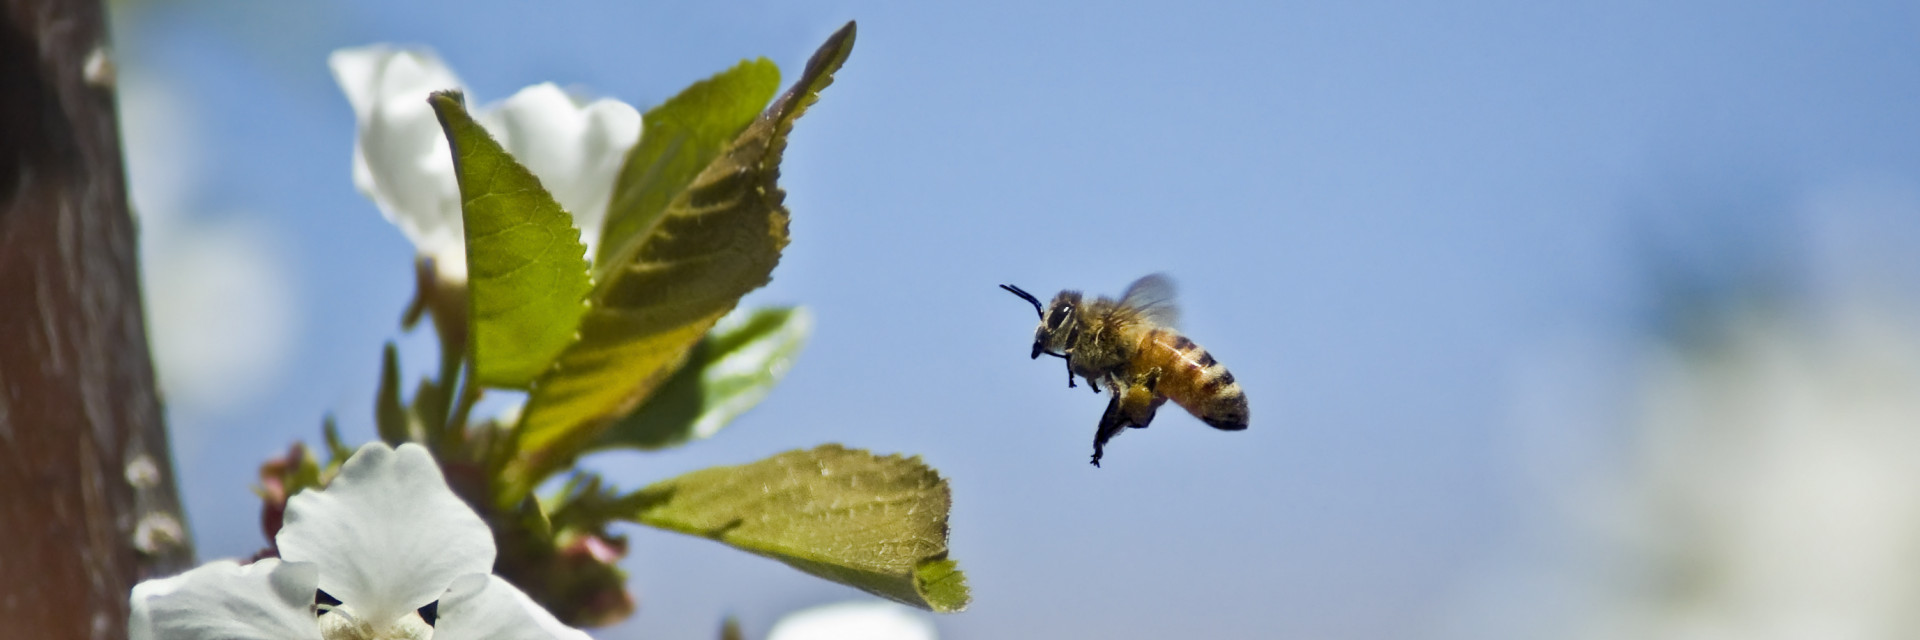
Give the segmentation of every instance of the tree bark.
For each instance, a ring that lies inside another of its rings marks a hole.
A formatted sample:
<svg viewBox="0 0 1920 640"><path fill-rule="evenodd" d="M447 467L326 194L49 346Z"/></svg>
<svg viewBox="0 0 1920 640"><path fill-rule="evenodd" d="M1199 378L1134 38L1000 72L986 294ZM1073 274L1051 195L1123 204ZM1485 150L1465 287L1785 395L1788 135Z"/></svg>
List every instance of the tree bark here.
<svg viewBox="0 0 1920 640"><path fill-rule="evenodd" d="M101 0L0 0L0 327L0 627L8 638L124 638L129 588L142 578L185 569L192 561L147 344L138 275L134 223L129 215L115 109L114 81Z"/></svg>

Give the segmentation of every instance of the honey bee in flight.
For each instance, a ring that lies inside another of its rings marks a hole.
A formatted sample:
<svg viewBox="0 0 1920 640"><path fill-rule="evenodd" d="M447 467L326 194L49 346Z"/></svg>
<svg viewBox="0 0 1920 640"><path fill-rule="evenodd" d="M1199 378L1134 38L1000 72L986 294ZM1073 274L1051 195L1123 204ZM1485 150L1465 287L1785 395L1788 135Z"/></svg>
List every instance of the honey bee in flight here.
<svg viewBox="0 0 1920 640"><path fill-rule="evenodd" d="M1004 284L999 286L1033 304L1040 317L1030 357L1046 354L1065 359L1070 389L1075 386L1075 375L1085 378L1096 394L1105 385L1112 397L1099 423L1095 437L1092 465L1099 466L1105 444L1126 427L1147 428L1159 407L1170 399L1213 428L1234 431L1247 429L1249 416L1247 398L1231 373L1210 354L1174 328L1178 315L1171 281L1162 274L1151 274L1132 283L1118 301L1102 297L1087 302L1079 291L1061 291L1047 306L1019 287Z"/></svg>

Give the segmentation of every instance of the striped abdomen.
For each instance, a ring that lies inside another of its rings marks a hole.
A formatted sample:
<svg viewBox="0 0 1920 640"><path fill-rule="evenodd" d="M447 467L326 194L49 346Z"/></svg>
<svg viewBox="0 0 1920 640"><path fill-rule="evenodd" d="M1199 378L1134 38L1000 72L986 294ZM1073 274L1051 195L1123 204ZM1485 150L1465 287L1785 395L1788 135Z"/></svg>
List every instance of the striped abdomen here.
<svg viewBox="0 0 1920 640"><path fill-rule="evenodd" d="M1158 367L1161 372L1155 385L1154 393L1165 396L1211 426L1225 430L1241 430L1247 428L1249 416L1246 396L1230 372L1204 349L1179 333L1166 329L1153 329L1141 339L1139 354L1129 367L1142 374Z"/></svg>

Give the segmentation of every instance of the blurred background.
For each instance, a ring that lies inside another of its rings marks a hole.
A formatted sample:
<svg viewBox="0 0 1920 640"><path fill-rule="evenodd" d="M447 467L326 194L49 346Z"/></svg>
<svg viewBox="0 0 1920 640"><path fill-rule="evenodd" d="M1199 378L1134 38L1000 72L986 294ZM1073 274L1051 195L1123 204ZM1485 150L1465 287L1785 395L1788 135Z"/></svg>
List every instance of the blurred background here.
<svg viewBox="0 0 1920 640"><path fill-rule="evenodd" d="M816 334L782 386L718 437L665 453L604 455L584 462L626 486L826 442L922 456L953 482L952 549L975 590L969 612L936 618L943 637L1682 638L1912 638L1920 631L1920 362L1920 6L1909 3L1102 3L1096 8L982 0L959 8L895 2L275 3L124 0L113 5L131 180L141 225L150 322L192 529L202 558L250 555L261 546L255 469L295 440L317 441L322 415L335 413L350 441L369 441L380 344L398 337L412 378L434 361L431 333L399 334L398 319L412 292L412 247L351 184L354 117L324 64L330 50L380 41L434 47L484 104L545 80L648 107L743 58L768 56L793 78L815 46L849 18L861 23L853 57L798 127L783 168L794 237L771 283L745 305L804 304L816 313ZM1222 434L1175 410L1113 442L1103 469L1085 464L1104 397L1063 387L1059 362L1027 359L1034 312L995 284L1112 294L1153 270L1179 281L1188 333L1230 367L1252 399L1252 429ZM597 638L707 638L731 614L755 637L792 609L867 596L709 541L633 527L629 567L640 612Z"/></svg>

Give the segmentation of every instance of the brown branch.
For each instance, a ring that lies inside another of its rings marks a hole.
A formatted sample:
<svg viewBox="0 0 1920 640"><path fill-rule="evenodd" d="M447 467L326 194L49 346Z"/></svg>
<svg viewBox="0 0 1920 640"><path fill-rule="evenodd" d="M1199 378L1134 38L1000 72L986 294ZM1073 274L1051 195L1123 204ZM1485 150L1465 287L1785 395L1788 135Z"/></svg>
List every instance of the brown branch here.
<svg viewBox="0 0 1920 640"><path fill-rule="evenodd" d="M148 350L138 280L134 225L128 211L115 110L114 84L100 0L0 0L0 614L10 638L124 638L128 589L142 577L181 570L193 561L173 480L172 465Z"/></svg>

